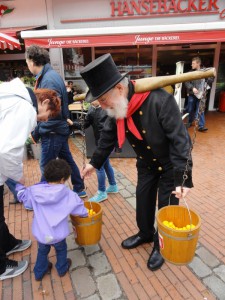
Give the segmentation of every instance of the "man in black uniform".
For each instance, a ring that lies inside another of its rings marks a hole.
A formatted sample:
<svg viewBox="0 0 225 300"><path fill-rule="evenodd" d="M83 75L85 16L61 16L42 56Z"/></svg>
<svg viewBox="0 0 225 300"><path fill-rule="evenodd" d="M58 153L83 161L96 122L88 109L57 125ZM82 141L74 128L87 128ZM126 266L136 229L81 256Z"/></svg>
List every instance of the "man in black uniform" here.
<svg viewBox="0 0 225 300"><path fill-rule="evenodd" d="M106 54L93 61L82 70L81 75L89 87L89 92L86 97L86 101L93 102L96 98L100 103L101 107L106 110L109 116L101 133L101 138L89 164L88 163L82 172L83 177L89 175L95 168L99 169L116 144L118 138L119 147L121 147L126 137L133 148L137 155L137 170L138 176L136 194L136 219L139 232L123 241L121 246L126 249L132 249L144 243L154 242L154 246L147 263L147 267L153 271L159 269L165 261L160 254L158 234L154 227L156 202L158 194L158 207L159 209L169 204L170 197L170 204L178 204L180 198L185 197L192 186L192 162L188 164L187 178L183 185L183 176L189 155L190 143L190 138L183 124L180 112L173 96L162 89L158 89L150 92L135 94L134 90L135 82L129 81L125 76L120 74L110 54Z"/></svg>

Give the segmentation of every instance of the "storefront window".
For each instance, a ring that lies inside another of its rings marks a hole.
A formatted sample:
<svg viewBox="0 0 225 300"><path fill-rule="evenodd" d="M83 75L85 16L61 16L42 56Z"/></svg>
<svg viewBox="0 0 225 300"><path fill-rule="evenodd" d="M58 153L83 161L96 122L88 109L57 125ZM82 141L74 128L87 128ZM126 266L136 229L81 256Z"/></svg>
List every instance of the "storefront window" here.
<svg viewBox="0 0 225 300"><path fill-rule="evenodd" d="M81 93L85 91L86 87L86 86L80 75L80 71L82 70L84 66L91 62L91 48L63 48L63 52L64 72L65 80L68 81L73 81L75 89L79 92Z"/></svg>
<svg viewBox="0 0 225 300"><path fill-rule="evenodd" d="M15 61L1 61L0 66L0 81L9 81L17 77L21 78L24 77L32 77L32 75L29 70L25 61L23 60L17 60L19 61L13 60Z"/></svg>
<svg viewBox="0 0 225 300"><path fill-rule="evenodd" d="M130 79L134 79L146 77L150 77L152 74L152 46L120 46L118 47L95 47L95 56L96 58L106 53L110 53L112 56L118 68L121 73L129 72L128 75Z"/></svg>

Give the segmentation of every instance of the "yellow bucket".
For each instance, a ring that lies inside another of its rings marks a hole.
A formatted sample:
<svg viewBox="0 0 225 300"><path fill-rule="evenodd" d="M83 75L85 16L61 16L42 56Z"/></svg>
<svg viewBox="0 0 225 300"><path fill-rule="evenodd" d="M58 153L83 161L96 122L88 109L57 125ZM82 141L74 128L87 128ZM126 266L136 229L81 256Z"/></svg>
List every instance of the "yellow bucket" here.
<svg viewBox="0 0 225 300"><path fill-rule="evenodd" d="M89 209L93 209L96 213L95 215L88 217L82 218L82 217L70 215L75 237L75 240L78 245L84 246L93 245L97 244L100 240L101 239L102 225L102 209L100 204L93 202L87 201L85 202L84 203L85 207Z"/></svg>
<svg viewBox="0 0 225 300"><path fill-rule="evenodd" d="M199 234L201 223L201 219L199 215L194 211L182 206L176 205L172 205L161 208L158 212L156 217L157 219L158 230L159 236L160 250L161 254L165 260L171 263L178 265L184 265L189 263L193 260L195 252ZM174 223L176 227L184 227L188 224L194 224L195 228L188 230L179 230L168 227L162 223L166 220Z"/></svg>

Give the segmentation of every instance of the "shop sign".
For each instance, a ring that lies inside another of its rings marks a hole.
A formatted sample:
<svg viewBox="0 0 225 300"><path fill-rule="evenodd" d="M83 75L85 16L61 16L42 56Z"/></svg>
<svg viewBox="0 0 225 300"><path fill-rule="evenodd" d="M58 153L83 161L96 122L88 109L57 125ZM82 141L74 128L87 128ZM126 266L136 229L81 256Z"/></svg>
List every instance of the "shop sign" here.
<svg viewBox="0 0 225 300"><path fill-rule="evenodd" d="M212 31L184 32L173 33L135 34L113 35L87 36L81 37L77 37L43 38L25 39L26 48L33 44L36 44L42 47L47 48L66 48L104 46L136 45L168 44L181 43L206 42L217 42L218 40L222 42L225 41L225 30L219 31Z"/></svg>
<svg viewBox="0 0 225 300"><path fill-rule="evenodd" d="M219 14L221 19L225 18L225 7L220 10L218 0L140 0L128 1L110 0L111 12L111 17L119 18L124 17L172 17L182 15L188 16L199 15Z"/></svg>

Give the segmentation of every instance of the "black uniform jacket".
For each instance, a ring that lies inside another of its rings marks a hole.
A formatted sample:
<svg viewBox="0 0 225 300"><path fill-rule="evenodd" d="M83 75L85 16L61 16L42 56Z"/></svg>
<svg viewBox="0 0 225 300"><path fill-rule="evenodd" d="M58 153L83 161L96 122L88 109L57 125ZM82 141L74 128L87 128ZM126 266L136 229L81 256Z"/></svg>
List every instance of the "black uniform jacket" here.
<svg viewBox="0 0 225 300"><path fill-rule="evenodd" d="M132 116L136 126L143 138L143 141L140 141L131 134L126 126L126 137L133 147L139 161L142 160L146 167L152 168L158 172L168 168L173 168L174 174L175 186L181 186L183 182L183 176L190 150L191 143L189 135L183 123L178 106L173 96L162 89L158 89L150 92L150 94L140 107ZM117 141L117 133L116 120L112 118L108 118L104 125L98 145L92 157L90 162L95 168L99 169L114 148ZM192 161L190 161L188 165L188 178L185 182L184 186L188 187L192 187ZM130 81L129 88L128 100L130 100L134 92L133 84ZM149 154L147 155L147 150Z"/></svg>

